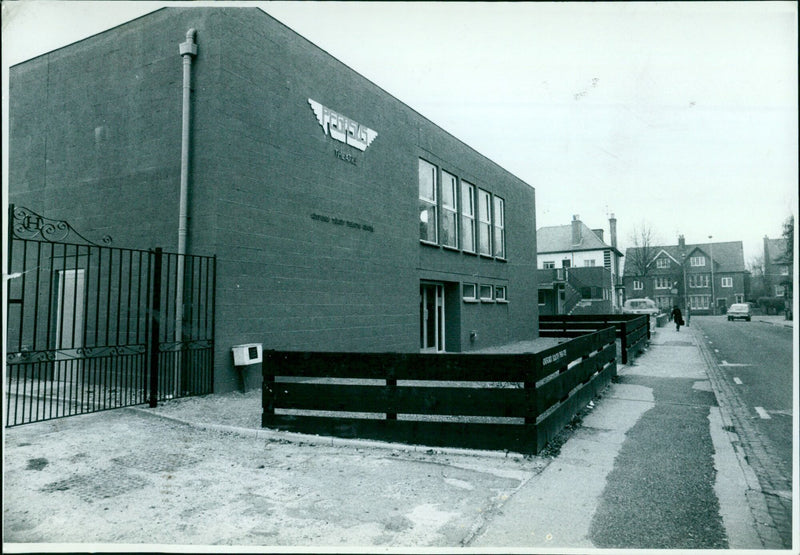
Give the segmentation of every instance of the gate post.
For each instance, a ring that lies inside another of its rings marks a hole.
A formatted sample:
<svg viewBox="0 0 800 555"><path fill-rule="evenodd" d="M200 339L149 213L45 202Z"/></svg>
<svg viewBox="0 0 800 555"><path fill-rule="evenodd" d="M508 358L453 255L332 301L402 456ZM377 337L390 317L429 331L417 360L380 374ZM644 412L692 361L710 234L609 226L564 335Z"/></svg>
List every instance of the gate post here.
<svg viewBox="0 0 800 555"><path fill-rule="evenodd" d="M152 293L150 311L150 316L151 324L148 345L150 384L150 390L149 407L154 409L157 405L158 391L159 357L160 319L161 319L160 308L162 260L162 250L160 247L155 249L154 254L151 250L153 272Z"/></svg>

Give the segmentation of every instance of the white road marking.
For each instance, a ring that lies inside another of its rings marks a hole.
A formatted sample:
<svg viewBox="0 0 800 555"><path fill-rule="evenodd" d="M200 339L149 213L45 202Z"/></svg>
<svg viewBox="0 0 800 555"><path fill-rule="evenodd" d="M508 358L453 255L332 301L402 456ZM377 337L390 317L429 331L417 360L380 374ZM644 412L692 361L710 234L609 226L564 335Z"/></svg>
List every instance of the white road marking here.
<svg viewBox="0 0 800 555"><path fill-rule="evenodd" d="M755 407L755 410L762 419L771 419L771 418L767 412L763 407Z"/></svg>
<svg viewBox="0 0 800 555"><path fill-rule="evenodd" d="M720 364L720 366L733 367L737 367L752 366L751 364L741 363L727 363L729 362L723 360Z"/></svg>
<svg viewBox="0 0 800 555"><path fill-rule="evenodd" d="M737 377L732 378L737 385L742 385L743 383L741 379Z"/></svg>

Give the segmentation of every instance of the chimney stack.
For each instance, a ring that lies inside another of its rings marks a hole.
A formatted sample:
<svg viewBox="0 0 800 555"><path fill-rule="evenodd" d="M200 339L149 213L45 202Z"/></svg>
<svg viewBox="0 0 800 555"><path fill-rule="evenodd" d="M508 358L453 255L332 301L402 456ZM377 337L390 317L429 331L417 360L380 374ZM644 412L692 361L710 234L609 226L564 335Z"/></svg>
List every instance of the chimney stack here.
<svg viewBox="0 0 800 555"><path fill-rule="evenodd" d="M595 229L591 230L596 234L601 241L604 241L603 234L604 236L604 232L603 229Z"/></svg>
<svg viewBox="0 0 800 555"><path fill-rule="evenodd" d="M609 218L610 234L611 246L617 249L617 234L616 225L617 221L614 214L612 213Z"/></svg>
<svg viewBox="0 0 800 555"><path fill-rule="evenodd" d="M680 234L678 238L678 245L681 251L685 250L685 239L684 235Z"/></svg>
<svg viewBox="0 0 800 555"><path fill-rule="evenodd" d="M579 215L573 215L573 219L571 223L572 227L572 244L577 245L581 243L581 223L579 219Z"/></svg>

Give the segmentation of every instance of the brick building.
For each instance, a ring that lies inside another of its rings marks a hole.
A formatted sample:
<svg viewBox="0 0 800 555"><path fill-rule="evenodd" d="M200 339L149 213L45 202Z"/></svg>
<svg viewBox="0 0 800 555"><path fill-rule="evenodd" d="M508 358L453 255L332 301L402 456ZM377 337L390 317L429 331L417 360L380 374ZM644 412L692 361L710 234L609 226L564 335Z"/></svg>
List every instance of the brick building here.
<svg viewBox="0 0 800 555"><path fill-rule="evenodd" d="M215 354L215 391L233 390L237 382L230 349L233 344L261 342L266 349L412 352L422 350L459 352L538 336L534 189L268 15L255 8L166 8L10 68L9 201L51 218L67 220L87 237L111 236L116 246L174 251L217 256ZM181 183L186 182L186 207L181 209ZM182 214L186 216L183 238L180 231Z"/></svg>
<svg viewBox="0 0 800 555"><path fill-rule="evenodd" d="M626 250L626 261L623 277L627 299L650 297L665 311L676 305L684 309L687 305L695 314L724 314L730 304L744 302L746 275L742 242L721 242L697 244L687 244L681 234L677 245L661 246L649 246L646 258L646 273L633 261L642 260L642 248L630 248Z"/></svg>

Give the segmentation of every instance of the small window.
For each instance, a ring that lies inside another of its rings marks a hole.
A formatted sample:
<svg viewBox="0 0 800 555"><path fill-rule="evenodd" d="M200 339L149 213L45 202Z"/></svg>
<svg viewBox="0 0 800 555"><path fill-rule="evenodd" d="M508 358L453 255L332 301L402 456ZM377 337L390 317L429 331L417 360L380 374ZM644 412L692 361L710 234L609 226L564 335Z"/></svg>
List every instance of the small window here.
<svg viewBox="0 0 800 555"><path fill-rule="evenodd" d="M571 261L568 259L563 259L562 262L562 268L567 268L571 267Z"/></svg>
<svg viewBox="0 0 800 555"><path fill-rule="evenodd" d="M655 289L668 289L671 287L670 278L661 276L663 277L656 277L654 280L654 285Z"/></svg>
<svg viewBox="0 0 800 555"><path fill-rule="evenodd" d="M480 285L480 300L483 302L491 302L494 300L493 293L493 285Z"/></svg>
<svg viewBox="0 0 800 555"><path fill-rule="evenodd" d="M733 287L733 281L732 277L722 277L721 280L721 286L726 288L730 288Z"/></svg>
<svg viewBox="0 0 800 555"><path fill-rule="evenodd" d="M553 261L544 261L543 264L543 269L555 269L555 262Z"/></svg>
<svg viewBox="0 0 800 555"><path fill-rule="evenodd" d="M469 302L477 302L477 285L473 283L463 283L462 286L462 296L464 301Z"/></svg>
<svg viewBox="0 0 800 555"><path fill-rule="evenodd" d="M588 260L584 260L583 263L584 267L595 267L596 263L597 262L593 259L586 259Z"/></svg>
<svg viewBox="0 0 800 555"><path fill-rule="evenodd" d="M667 258L662 257L662 258L657 259L657 268L663 269L665 268L669 268L670 266L669 259Z"/></svg>
<svg viewBox="0 0 800 555"><path fill-rule="evenodd" d="M690 260L690 265L694 267L698 267L705 266L706 264L706 260L704 256L693 256Z"/></svg>
<svg viewBox="0 0 800 555"><path fill-rule="evenodd" d="M643 282L642 282L638 280L634 280L633 283L633 289L636 290L642 290L643 288Z"/></svg>
<svg viewBox="0 0 800 555"><path fill-rule="evenodd" d="M508 302L507 297L507 291L506 286L499 286L499 285L495 287L495 298L497 302L504 303Z"/></svg>

